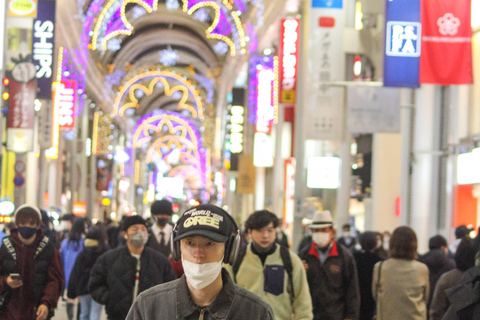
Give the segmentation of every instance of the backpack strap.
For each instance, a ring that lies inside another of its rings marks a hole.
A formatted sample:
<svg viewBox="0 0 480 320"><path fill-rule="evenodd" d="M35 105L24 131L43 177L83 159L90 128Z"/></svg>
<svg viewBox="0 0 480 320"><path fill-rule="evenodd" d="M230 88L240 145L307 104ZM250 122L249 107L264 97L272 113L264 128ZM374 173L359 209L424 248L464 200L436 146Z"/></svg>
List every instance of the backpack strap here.
<svg viewBox="0 0 480 320"><path fill-rule="evenodd" d="M16 252L12 243L10 239L10 237L4 237L2 241L4 246L11 255L12 256L14 261L18 260L17 259L16 256Z"/></svg>
<svg viewBox="0 0 480 320"><path fill-rule="evenodd" d="M34 255L34 259L44 250L47 245L49 241L49 237L45 236L44 236L41 241L40 241L36 251Z"/></svg>
<svg viewBox="0 0 480 320"><path fill-rule="evenodd" d="M285 270L287 273L289 280L289 285L291 290L291 294L292 300L295 296L293 284L293 266L289 250L285 247L280 245L280 253Z"/></svg>
<svg viewBox="0 0 480 320"><path fill-rule="evenodd" d="M233 266L232 266L234 281L236 284L237 282L236 276L238 272L242 262L246 253L246 251L247 245L241 245L239 249L238 255Z"/></svg>

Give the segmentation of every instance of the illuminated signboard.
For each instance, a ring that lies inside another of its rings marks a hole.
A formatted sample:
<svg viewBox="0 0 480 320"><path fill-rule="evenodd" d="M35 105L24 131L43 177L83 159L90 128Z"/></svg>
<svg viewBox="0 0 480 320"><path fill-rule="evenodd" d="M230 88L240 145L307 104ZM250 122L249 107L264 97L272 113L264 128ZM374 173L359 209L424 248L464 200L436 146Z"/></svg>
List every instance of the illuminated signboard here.
<svg viewBox="0 0 480 320"><path fill-rule="evenodd" d="M298 69L300 36L300 19L288 18L290 19L283 19L281 25L279 64L280 103L295 103L296 99L296 85Z"/></svg>
<svg viewBox="0 0 480 320"><path fill-rule="evenodd" d="M59 129L71 129L75 128L75 118L74 114L75 110L76 94L76 81L72 80L68 80L66 81L56 82L54 86L54 91L53 95L54 99L54 121L58 123Z"/></svg>
<svg viewBox="0 0 480 320"><path fill-rule="evenodd" d="M36 15L36 8L37 10L36 0L9 0L9 5L8 7L10 16L25 17L35 17Z"/></svg>
<svg viewBox="0 0 480 320"><path fill-rule="evenodd" d="M459 154L457 160L457 183L460 185L476 184L480 183L480 151L474 150L474 152Z"/></svg>
<svg viewBox="0 0 480 320"><path fill-rule="evenodd" d="M33 44L33 62L36 68L37 88L38 86L37 99L51 99L51 90L53 77L54 43L55 16L56 2L47 0L39 0L38 5L38 12L37 17L34 21L33 26L33 36L32 40Z"/></svg>
<svg viewBox="0 0 480 320"><path fill-rule="evenodd" d="M272 125L274 118L275 114L275 110L273 98L273 88L275 76L273 69L263 67L259 67L257 72L258 82L257 105L257 113L256 132L270 134L272 130Z"/></svg>
<svg viewBox="0 0 480 320"><path fill-rule="evenodd" d="M231 153L242 153L243 149L244 125L245 117L244 112L245 90L240 88L234 88L232 91L232 102L233 106L231 107L230 114L231 114L229 127L230 125L230 148Z"/></svg>

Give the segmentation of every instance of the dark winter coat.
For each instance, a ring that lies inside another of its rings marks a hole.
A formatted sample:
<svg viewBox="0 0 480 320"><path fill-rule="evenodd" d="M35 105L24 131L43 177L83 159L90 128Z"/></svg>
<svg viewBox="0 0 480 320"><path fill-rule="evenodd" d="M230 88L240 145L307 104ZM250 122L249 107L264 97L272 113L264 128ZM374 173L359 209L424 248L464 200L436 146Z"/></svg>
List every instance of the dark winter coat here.
<svg viewBox="0 0 480 320"><path fill-rule="evenodd" d="M475 320L480 319L480 266L478 266L470 269L465 272L461 279L461 283L460 285L446 291L447 296L450 303L450 306L447 311L442 320Z"/></svg>
<svg viewBox="0 0 480 320"><path fill-rule="evenodd" d="M97 259L106 251L105 247L101 246L97 246L93 247L86 247L81 251L77 257L72 270L69 281L68 285L67 298L73 299L79 296L86 295L90 293L88 289L88 284L90 277L90 273Z"/></svg>
<svg viewBox="0 0 480 320"><path fill-rule="evenodd" d="M447 257L447 255L444 250L440 249L434 249L429 251L418 259L419 262L426 264L429 270L430 294L428 305L430 305L435 289L436 284L440 278L442 274L455 268L455 262Z"/></svg>
<svg viewBox="0 0 480 320"><path fill-rule="evenodd" d="M53 317L53 311L56 307L59 298L64 284L64 276L60 256L54 245L50 242L48 237L44 236L43 230L38 230L35 241L30 245L25 245L21 242L15 229L11 230L12 235L3 239L3 243L0 249L0 292L9 291L7 301L0 314L0 319L17 320L36 319L36 310L39 305L43 304L49 308L49 317ZM6 277L12 273L20 273L23 282L23 286L16 289L11 289L6 282ZM14 258L7 247L11 245L16 254Z"/></svg>
<svg viewBox="0 0 480 320"><path fill-rule="evenodd" d="M310 247L306 247L300 252L299 257L307 262L307 278L312 299L314 320L326 319L331 320L358 319L358 314L360 303L360 299L357 272L355 261L352 255L348 249L338 244L334 241L329 255L323 265L321 265L315 243L313 241Z"/></svg>
<svg viewBox="0 0 480 320"><path fill-rule="evenodd" d="M373 273L374 267L376 263L382 260L378 254L376 253L362 251L358 251L353 253L356 264L358 275L360 295L361 299L360 310L360 320L372 320L375 313L376 303L372 294L372 287Z"/></svg>
<svg viewBox="0 0 480 320"><path fill-rule="evenodd" d="M203 308L198 306L192 301L185 276L175 281L152 288L140 295L133 305L128 315L127 320L196 320L200 319L209 320L275 320L273 312L270 306L256 295L245 289L239 286L234 284L227 271L223 268L222 273L223 286L220 292L211 304Z"/></svg>
<svg viewBox="0 0 480 320"><path fill-rule="evenodd" d="M108 251L98 258L91 272L88 288L91 293L93 299L99 303L105 305L108 319L115 320L124 320L133 302L133 297L136 273L137 259L131 255L128 247L124 246ZM140 258L139 293L156 285L176 279L175 274L171 265L167 258L163 255L150 248L145 247Z"/></svg>

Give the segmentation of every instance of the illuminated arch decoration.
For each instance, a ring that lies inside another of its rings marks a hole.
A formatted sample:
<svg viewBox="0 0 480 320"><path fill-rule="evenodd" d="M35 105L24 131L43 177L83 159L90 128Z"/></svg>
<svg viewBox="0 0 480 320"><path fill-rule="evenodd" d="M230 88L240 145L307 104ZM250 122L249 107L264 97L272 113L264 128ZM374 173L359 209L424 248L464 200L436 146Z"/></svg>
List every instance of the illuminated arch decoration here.
<svg viewBox="0 0 480 320"><path fill-rule="evenodd" d="M204 107L198 91L193 86L191 82L178 74L166 70L162 71L150 71L139 74L129 80L122 87L116 98L112 114L123 116L125 110L132 108L137 109L139 106L137 97L135 97L135 91L140 90L146 95L151 95L159 81L162 85L166 96L170 96L175 93L178 92L182 93L182 98L179 103L179 109L183 110L187 110L191 113L193 117L203 120L204 116ZM195 103L195 108L187 103L190 96ZM144 85L143 82L149 79L151 79L148 85ZM128 98L129 102L120 105ZM172 85L172 83L177 83L176 85Z"/></svg>
<svg viewBox="0 0 480 320"><path fill-rule="evenodd" d="M132 144L133 148L142 148L144 144L152 142L152 135L161 135L161 137L155 140L149 147L147 152L146 163L154 162L157 153L163 161L174 150L179 150L179 165L193 168L204 185L207 179L206 156L206 150L203 148L199 133L194 125L191 121L177 113L166 111L156 111L145 116L139 120L133 131ZM170 173L179 166L173 167L168 168Z"/></svg>
<svg viewBox="0 0 480 320"><path fill-rule="evenodd" d="M222 41L227 44L230 51L230 56L235 56L239 52L244 55L247 51L251 52L252 44L246 45L254 40L255 44L257 39L254 33L254 27L249 24L242 24L240 15L247 10L247 6L244 0L236 0L232 1L226 0L217 1L199 0L177 0L181 2L181 9L186 13L192 16L199 9L208 7L213 10L214 16L212 24L206 29L206 38ZM133 32L134 28L126 16L126 6L129 4L134 4L144 9L147 14L157 13L158 7L158 0L106 0L99 13L96 21L88 20L94 23L93 29L88 31L91 36L91 42L89 46L92 50L97 50L106 51L108 48L108 42L116 37L120 35L130 36ZM263 12L263 0L256 0L251 3L261 10L262 14L258 17L257 27L262 26ZM114 50L118 49L119 39L115 45L111 45L110 49ZM98 13L98 2L94 8Z"/></svg>

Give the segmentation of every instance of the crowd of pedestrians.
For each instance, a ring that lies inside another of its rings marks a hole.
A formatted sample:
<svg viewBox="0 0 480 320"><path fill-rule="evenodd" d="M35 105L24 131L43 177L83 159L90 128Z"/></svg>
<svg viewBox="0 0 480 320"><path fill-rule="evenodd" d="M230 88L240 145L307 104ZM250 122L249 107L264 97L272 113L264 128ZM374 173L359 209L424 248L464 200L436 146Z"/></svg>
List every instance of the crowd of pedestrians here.
<svg viewBox="0 0 480 320"><path fill-rule="evenodd" d="M317 211L306 228L306 235L295 253L289 246L288 239L276 214L266 210L259 210L249 216L242 231L229 213L214 205L200 205L186 211L176 223L172 223L172 203L164 199L152 203L150 222L139 216L123 217L119 225L112 222L92 224L88 219L64 215L62 232L56 232L46 212L30 205L19 206L14 214L14 222L0 234L0 320L38 320L53 319L58 302L65 303L68 319L99 320L104 308L109 320L206 319L348 320L352 319L367 320L435 320L480 319L480 237L473 239L468 236L472 230L460 225L455 231L456 240L450 244L439 234L429 239L429 252L418 255L417 235L410 227L397 227L392 234L369 231L357 234L349 223L337 234L330 211Z"/></svg>

